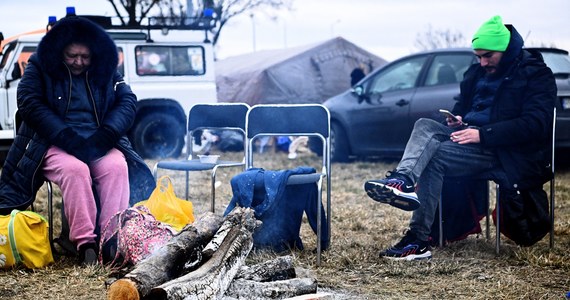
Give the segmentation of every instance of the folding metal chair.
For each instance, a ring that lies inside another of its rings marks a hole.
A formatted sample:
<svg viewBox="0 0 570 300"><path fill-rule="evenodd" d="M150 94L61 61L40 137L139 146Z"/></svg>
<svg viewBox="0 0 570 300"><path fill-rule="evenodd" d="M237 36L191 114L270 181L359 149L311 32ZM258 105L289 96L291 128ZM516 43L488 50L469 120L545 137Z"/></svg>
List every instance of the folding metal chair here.
<svg viewBox="0 0 570 300"><path fill-rule="evenodd" d="M549 203L550 209L550 232L549 247L553 249L554 243L554 216L555 194L555 147L556 125L556 108L554 108L552 125L551 146L551 161L550 165L552 174L552 178L550 181L550 199ZM496 197L496 226L495 251L497 255L500 253L500 216L500 207L499 203L500 195L500 188L499 184L493 176L488 176L488 174L477 176L477 179L483 179L493 181L495 181ZM442 199L440 196L439 203L439 214L438 218L439 226L439 244L440 248L444 244L443 237L443 206ZM490 239L490 197L486 196L486 235L487 239Z"/></svg>
<svg viewBox="0 0 570 300"><path fill-rule="evenodd" d="M215 212L215 191L216 173L219 168L237 167L241 167L245 168L245 158L246 154L245 147L245 132L246 114L249 109L249 105L242 103L212 103L207 104L195 104L190 110L188 118L188 128L186 137L188 157L184 160L170 161L160 161L155 164L153 168L153 174L156 181L157 177L158 169L165 169L186 172L186 199L189 200L189 172L196 171L204 171L211 170L211 211ZM244 136L244 144L243 157L242 161L235 161L219 160L215 163L203 163L199 159L194 157L192 143L193 133L200 130L233 130L238 132Z"/></svg>
<svg viewBox="0 0 570 300"><path fill-rule="evenodd" d="M321 140L323 145L322 152L321 170L313 174L299 174L293 175L288 178L287 185L314 183L317 185L318 194L317 233L317 265L320 265L322 247L321 242L322 232L321 213L320 204L322 204L322 181L326 178L326 189L327 200L326 211L327 223L330 235L331 211L330 140L330 114L328 110L325 106L318 104L285 104L281 105L258 105L252 106L247 115L246 122L246 138L247 142L246 169L254 167L254 151L253 147L254 141L258 138L269 136L302 136L315 137Z"/></svg>

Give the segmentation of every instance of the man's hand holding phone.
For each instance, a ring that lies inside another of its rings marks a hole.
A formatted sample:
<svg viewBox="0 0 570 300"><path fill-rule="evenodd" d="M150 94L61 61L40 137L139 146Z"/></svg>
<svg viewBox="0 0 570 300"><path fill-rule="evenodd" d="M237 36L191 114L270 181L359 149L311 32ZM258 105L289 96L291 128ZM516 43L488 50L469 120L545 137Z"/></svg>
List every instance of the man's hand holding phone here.
<svg viewBox="0 0 570 300"><path fill-rule="evenodd" d="M463 122L461 116L457 116L453 114L449 111L444 109L440 109L439 112L446 117L447 124L449 127L468 126L468 124Z"/></svg>

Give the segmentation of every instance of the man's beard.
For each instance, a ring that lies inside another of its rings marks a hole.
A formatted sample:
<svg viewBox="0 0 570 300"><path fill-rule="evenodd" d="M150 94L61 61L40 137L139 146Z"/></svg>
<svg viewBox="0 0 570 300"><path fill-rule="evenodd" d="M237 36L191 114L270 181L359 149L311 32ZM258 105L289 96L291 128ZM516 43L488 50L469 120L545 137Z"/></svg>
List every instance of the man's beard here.
<svg viewBox="0 0 570 300"><path fill-rule="evenodd" d="M486 66L488 67L484 67L486 72L489 74L492 74L497 72L497 67L493 66Z"/></svg>

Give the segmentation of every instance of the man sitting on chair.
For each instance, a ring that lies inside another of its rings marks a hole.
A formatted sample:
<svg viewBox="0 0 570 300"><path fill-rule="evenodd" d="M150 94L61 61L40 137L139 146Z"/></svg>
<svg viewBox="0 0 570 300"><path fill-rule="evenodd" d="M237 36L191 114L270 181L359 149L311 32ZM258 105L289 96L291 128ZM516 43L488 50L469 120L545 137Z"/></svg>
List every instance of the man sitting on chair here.
<svg viewBox="0 0 570 300"><path fill-rule="evenodd" d="M401 160L395 170L386 179L366 181L364 188L373 200L391 205L401 209L414 212L407 233L399 243L380 253L384 257L409 260L431 257L428 239L441 194L444 176L475 176L482 173L492 172L502 188L501 194L507 197L517 197L522 190L540 189L552 174L546 167L550 160L550 140L554 107L557 95L555 80L552 72L545 64L540 53L523 49L523 39L512 25L504 25L500 16L495 16L483 24L473 36L472 47L479 61L467 70L460 85L460 98L452 112L458 119L447 118L445 125L430 119L420 119L416 122ZM546 193L534 193L543 197L546 202Z"/></svg>

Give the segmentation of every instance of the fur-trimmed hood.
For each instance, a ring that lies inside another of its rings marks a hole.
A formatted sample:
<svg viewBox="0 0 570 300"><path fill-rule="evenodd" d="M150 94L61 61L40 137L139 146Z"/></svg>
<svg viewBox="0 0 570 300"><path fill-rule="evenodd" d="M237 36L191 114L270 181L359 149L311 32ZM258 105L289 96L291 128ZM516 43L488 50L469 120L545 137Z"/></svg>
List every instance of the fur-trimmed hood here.
<svg viewBox="0 0 570 300"><path fill-rule="evenodd" d="M37 55L41 66L50 76L60 79L69 76L67 69L63 62L63 52L66 46L72 43L79 43L87 45L91 51L91 64L88 70L90 77L96 85L100 86L109 82L113 75L118 64L118 55L115 43L102 27L84 17L72 16L64 18L57 22L54 26L42 39L38 46Z"/></svg>

